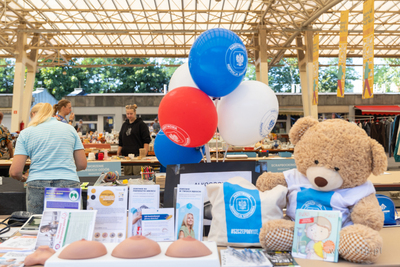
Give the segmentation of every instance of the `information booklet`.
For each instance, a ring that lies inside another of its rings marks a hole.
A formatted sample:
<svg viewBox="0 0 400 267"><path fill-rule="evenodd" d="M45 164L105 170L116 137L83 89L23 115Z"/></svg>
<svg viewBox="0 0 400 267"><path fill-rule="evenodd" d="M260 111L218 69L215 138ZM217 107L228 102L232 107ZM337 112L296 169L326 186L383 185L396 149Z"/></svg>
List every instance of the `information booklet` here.
<svg viewBox="0 0 400 267"><path fill-rule="evenodd" d="M96 210L45 210L43 213L40 225L35 249L42 245L46 245L57 251L64 246L73 242L83 239L92 240L97 212Z"/></svg>
<svg viewBox="0 0 400 267"><path fill-rule="evenodd" d="M160 185L129 185L129 202L128 225L128 237L138 235L142 235L142 210L147 209L159 209L160 199Z"/></svg>
<svg viewBox="0 0 400 267"><path fill-rule="evenodd" d="M9 252L0 257L0 266L5 267L5 266L14 267L23 267L24 265L24 261L27 256L33 253L34 252Z"/></svg>
<svg viewBox="0 0 400 267"><path fill-rule="evenodd" d="M44 199L44 210L53 209L81 209L81 188L55 188L49 187L51 188L45 188Z"/></svg>
<svg viewBox="0 0 400 267"><path fill-rule="evenodd" d="M174 208L164 208L162 209L146 209L142 210L142 234L148 238L158 242L163 241L175 241L174 222Z"/></svg>
<svg viewBox="0 0 400 267"><path fill-rule="evenodd" d="M23 252L31 252L36 249L35 248L35 244L37 239L35 236L14 236L2 243L0 243L0 253L4 253L13 251L14 252L18 252L16 251Z"/></svg>
<svg viewBox="0 0 400 267"><path fill-rule="evenodd" d="M342 221L341 212L337 211L307 210L298 209L296 212L294 239L292 249L293 256L301 258L321 260L334 262L338 262L339 239Z"/></svg>
<svg viewBox="0 0 400 267"><path fill-rule="evenodd" d="M96 221L94 231L93 240L105 243L119 243L126 239L126 213L128 197L128 188L125 186L110 187L98 186L89 186L87 191L88 197L87 206L87 210L97 210Z"/></svg>
<svg viewBox="0 0 400 267"><path fill-rule="evenodd" d="M175 231L177 240L184 237L190 236L198 240L202 241L203 237L203 221L204 203L203 192L206 188L202 185L191 185L187 184L183 185L179 184L177 190L176 213L176 221L175 225L176 229Z"/></svg>

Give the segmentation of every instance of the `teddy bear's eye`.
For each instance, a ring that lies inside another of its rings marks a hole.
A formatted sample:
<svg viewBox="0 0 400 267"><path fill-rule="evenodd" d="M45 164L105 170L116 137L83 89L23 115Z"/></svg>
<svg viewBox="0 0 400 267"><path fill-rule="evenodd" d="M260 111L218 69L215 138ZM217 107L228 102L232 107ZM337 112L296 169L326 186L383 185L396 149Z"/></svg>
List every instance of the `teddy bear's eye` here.
<svg viewBox="0 0 400 267"><path fill-rule="evenodd" d="M341 170L337 167L334 167L335 172L336 171L337 171Z"/></svg>
<svg viewBox="0 0 400 267"><path fill-rule="evenodd" d="M316 163L314 164L319 164L319 161L317 160L313 161Z"/></svg>

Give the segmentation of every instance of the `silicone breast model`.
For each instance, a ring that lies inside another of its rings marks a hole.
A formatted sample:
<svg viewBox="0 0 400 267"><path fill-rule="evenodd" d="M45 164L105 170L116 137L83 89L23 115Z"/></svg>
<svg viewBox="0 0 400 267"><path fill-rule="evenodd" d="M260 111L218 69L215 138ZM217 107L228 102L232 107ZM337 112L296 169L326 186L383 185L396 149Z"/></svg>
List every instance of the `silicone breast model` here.
<svg viewBox="0 0 400 267"><path fill-rule="evenodd" d="M96 241L88 241L84 239L81 239L83 240L76 241L70 244L62 250L58 257L61 259L73 260L84 259L88 259L100 257L107 254L107 250L105 246L101 243Z"/></svg>
<svg viewBox="0 0 400 267"><path fill-rule="evenodd" d="M143 236L133 236L127 239L126 239L116 246L111 254L113 257L129 259L145 258L155 256L161 253L161 249L158 243L154 241Z"/></svg>
<svg viewBox="0 0 400 267"><path fill-rule="evenodd" d="M24 265L27 266L40 265L44 265L47 259L51 257L54 253L55 255L55 250L54 250L48 246L39 246L37 250L33 253L27 256L24 261Z"/></svg>
<svg viewBox="0 0 400 267"><path fill-rule="evenodd" d="M212 251L200 241L191 237L184 237L186 238L179 239L171 244L168 248L165 254L166 256L173 257L183 258L200 257L207 256L212 254Z"/></svg>

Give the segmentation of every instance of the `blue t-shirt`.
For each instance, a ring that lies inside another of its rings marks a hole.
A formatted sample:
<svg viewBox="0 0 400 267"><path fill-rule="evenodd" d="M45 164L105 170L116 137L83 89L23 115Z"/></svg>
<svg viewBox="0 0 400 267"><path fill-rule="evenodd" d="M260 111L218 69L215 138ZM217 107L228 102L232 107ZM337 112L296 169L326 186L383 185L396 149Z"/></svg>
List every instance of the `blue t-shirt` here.
<svg viewBox="0 0 400 267"><path fill-rule="evenodd" d="M25 155L30 157L31 161L30 169L28 178L28 182L35 180L53 180L60 179L78 181L79 179L76 171L76 167L73 155L74 151L84 149L79 137L75 130L71 125L60 122L55 118L51 119L36 126L29 127L21 131L16 144L15 155Z"/></svg>

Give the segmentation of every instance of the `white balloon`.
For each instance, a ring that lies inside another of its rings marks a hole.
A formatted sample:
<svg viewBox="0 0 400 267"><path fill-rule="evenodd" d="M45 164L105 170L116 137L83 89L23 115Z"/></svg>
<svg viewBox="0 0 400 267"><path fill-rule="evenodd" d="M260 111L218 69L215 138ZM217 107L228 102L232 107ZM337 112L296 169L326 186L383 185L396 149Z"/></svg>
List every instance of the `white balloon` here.
<svg viewBox="0 0 400 267"><path fill-rule="evenodd" d="M179 87L186 86L193 87L198 89L198 87L195 83L192 78L189 70L188 63L184 63L176 69L176 70L173 74L170 80L168 91L170 91L174 89Z"/></svg>
<svg viewBox="0 0 400 267"><path fill-rule="evenodd" d="M273 128L276 122L278 116L279 106L277 98L273 90L267 85L258 81L244 81L231 93L220 100L217 107L218 117L218 126L219 132L222 137L228 144L240 146L252 145L267 136Z"/></svg>

